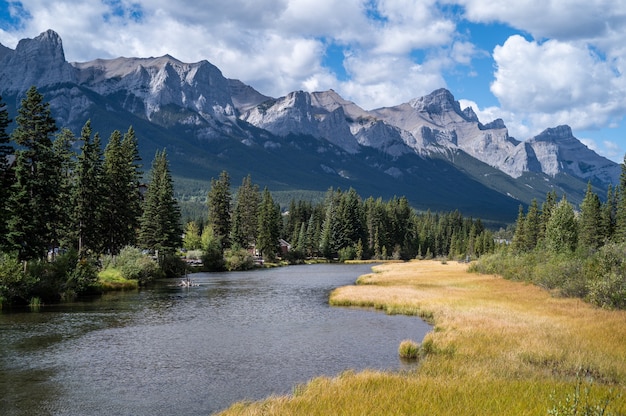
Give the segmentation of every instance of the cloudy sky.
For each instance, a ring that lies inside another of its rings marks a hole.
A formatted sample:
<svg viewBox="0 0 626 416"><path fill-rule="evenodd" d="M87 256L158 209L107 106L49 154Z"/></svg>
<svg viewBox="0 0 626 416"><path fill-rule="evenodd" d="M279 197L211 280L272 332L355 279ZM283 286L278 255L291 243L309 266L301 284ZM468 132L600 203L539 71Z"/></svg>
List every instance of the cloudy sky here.
<svg viewBox="0 0 626 416"><path fill-rule="evenodd" d="M67 60L81 62L98 58L162 56L167 53L185 62L207 60L219 67L226 77L239 79L267 95L278 97L294 90L318 91L332 89L366 109L400 104L444 86L465 106L471 105L483 123L502 117L512 136L522 140L561 124L569 124L578 138L597 152L617 162L622 162L626 151L626 38L626 2L611 0L183 0L32 0L12 1L0 0L0 43L13 49L21 38L33 38L49 28L61 35Z"/></svg>

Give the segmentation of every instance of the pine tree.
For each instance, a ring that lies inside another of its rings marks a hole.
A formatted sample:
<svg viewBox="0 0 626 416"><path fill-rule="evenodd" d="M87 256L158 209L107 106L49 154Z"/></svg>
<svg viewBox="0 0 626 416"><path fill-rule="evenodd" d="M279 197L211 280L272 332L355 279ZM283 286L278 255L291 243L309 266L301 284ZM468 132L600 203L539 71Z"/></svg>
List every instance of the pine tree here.
<svg viewBox="0 0 626 416"><path fill-rule="evenodd" d="M602 218L600 198L592 190L591 183L588 183L586 193L580 207L579 228L579 244L581 248L594 250L598 248L603 241L603 238L601 230Z"/></svg>
<svg viewBox="0 0 626 416"><path fill-rule="evenodd" d="M617 197L611 184L608 187L606 201L602 206L601 219L601 231L603 239L607 241L614 239L615 224Z"/></svg>
<svg viewBox="0 0 626 416"><path fill-rule="evenodd" d="M9 215L9 208L7 203L10 197L11 175L9 168L9 162L8 158L13 152L13 148L9 145L10 139L7 129L11 121L9 117L7 108L0 96L0 249L7 246L6 236L8 231L7 226Z"/></svg>
<svg viewBox="0 0 626 416"><path fill-rule="evenodd" d="M576 248L578 241L578 227L573 208L564 196L555 207L546 226L545 243L548 250L554 253L564 253L573 252Z"/></svg>
<svg viewBox="0 0 626 416"><path fill-rule="evenodd" d="M258 214L260 199L259 189L257 185L252 184L251 178L249 175L243 179L242 183L237 192L236 202L233 211L232 219L231 238L232 243L236 244L243 248L253 247L256 242L256 237L258 230Z"/></svg>
<svg viewBox="0 0 626 416"><path fill-rule="evenodd" d="M281 225L280 208L277 204L275 204L269 190L265 188L262 195L261 203L259 208L258 223L257 249L266 260L274 260L278 252Z"/></svg>
<svg viewBox="0 0 626 416"><path fill-rule="evenodd" d="M626 242L626 156L625 154L623 163L621 165L621 172L619 186L618 190L619 196L618 196L616 212L615 239L616 242Z"/></svg>
<svg viewBox="0 0 626 416"><path fill-rule="evenodd" d="M551 216L553 211L557 204L558 198L556 191L552 190L546 194L546 198L542 205L541 212L540 220L540 224L539 243L543 242L545 235L547 224Z"/></svg>
<svg viewBox="0 0 626 416"><path fill-rule="evenodd" d="M73 213L72 197L74 193L76 168L76 155L72 147L75 141L75 135L68 129L62 129L61 133L58 135L53 144L53 151L59 167L60 178L59 187L59 195L58 202L56 206L57 214L56 213L55 238L59 247L67 249L72 248L77 246L77 237Z"/></svg>
<svg viewBox="0 0 626 416"><path fill-rule="evenodd" d="M56 212L59 176L52 149L52 138L57 128L54 120L51 116L49 104L43 101L43 96L32 86L22 101L16 119L17 126L12 135L12 139L19 147L16 154L15 178L8 203L10 213L7 238L9 245L19 252L20 261L44 257L46 251L54 246L52 229Z"/></svg>
<svg viewBox="0 0 626 416"><path fill-rule="evenodd" d="M81 152L78 156L76 178L76 183L72 200L74 211L73 217L77 231L78 253L82 257L92 254L98 254L103 251L105 240L104 224L106 219L105 211L107 207L105 194L107 190L104 186L103 163L103 155L99 136L97 132L92 139L91 121L87 121L81 130Z"/></svg>
<svg viewBox="0 0 626 416"><path fill-rule="evenodd" d="M171 253L181 245L182 234L180 210L174 197L173 184L165 150L161 152L157 151L153 161L150 175L151 179L145 194L143 214L140 221L139 244L146 249L157 251L161 254Z"/></svg>
<svg viewBox="0 0 626 416"><path fill-rule="evenodd" d="M208 194L207 202L208 206L208 222L216 236L222 243L224 249L230 247L231 211L231 205L232 201L230 189L230 178L228 172L222 170L219 179L211 179L211 188Z"/></svg>
<svg viewBox="0 0 626 416"><path fill-rule="evenodd" d="M519 205L518 214L514 233L512 243L512 248L516 251L525 251L525 242L526 238L525 231L525 227L526 221L524 213L523 206Z"/></svg>
<svg viewBox="0 0 626 416"><path fill-rule="evenodd" d="M534 250L538 243L539 239L541 226L541 222L539 210L537 200L533 199L530 206L529 206L525 220L524 229L524 239L523 244L526 251Z"/></svg>
<svg viewBox="0 0 626 416"><path fill-rule="evenodd" d="M133 132L131 127L123 140L120 131L113 132L105 149L104 156L104 185L106 189L105 236L106 251L111 254L117 254L125 246L134 244L136 240L136 232L141 213L139 189L139 178L141 174L138 165L139 159Z"/></svg>

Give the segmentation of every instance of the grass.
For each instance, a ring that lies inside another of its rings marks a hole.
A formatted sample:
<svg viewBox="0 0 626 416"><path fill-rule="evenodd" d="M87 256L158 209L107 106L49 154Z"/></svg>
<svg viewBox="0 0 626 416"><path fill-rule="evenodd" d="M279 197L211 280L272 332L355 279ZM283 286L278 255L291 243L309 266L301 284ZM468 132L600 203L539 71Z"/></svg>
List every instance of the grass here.
<svg viewBox="0 0 626 416"><path fill-rule="evenodd" d="M103 291L113 291L136 290L138 287L138 281L124 278L120 270L115 268L108 268L103 270L98 273L98 284L99 288Z"/></svg>
<svg viewBox="0 0 626 416"><path fill-rule="evenodd" d="M322 415L333 414L352 415L375 414L414 415L545 415L571 400L583 389L588 407L607 404L604 414L626 414L626 312L598 309L578 299L553 298L550 293L530 284L505 280L493 275L469 274L466 264L435 261L420 261L398 264L387 264L375 267L374 273L359 277L358 285L339 288L332 293L330 301L332 305L372 307L391 312L430 317L435 329L427 335L420 348L423 357L417 370L403 373L371 371L345 373L333 378L320 377L297 389L297 394L283 397L272 397L256 403L236 403L222 415ZM569 413L561 411L557 414L594 414L569 407Z"/></svg>

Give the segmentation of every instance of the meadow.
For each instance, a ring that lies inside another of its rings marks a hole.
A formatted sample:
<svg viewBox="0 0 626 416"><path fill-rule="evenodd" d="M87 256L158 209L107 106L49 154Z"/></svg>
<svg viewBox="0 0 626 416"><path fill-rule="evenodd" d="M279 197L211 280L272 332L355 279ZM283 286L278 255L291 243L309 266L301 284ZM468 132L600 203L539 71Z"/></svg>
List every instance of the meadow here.
<svg viewBox="0 0 626 416"><path fill-rule="evenodd" d="M420 316L435 326L420 345L420 364L414 370L405 372L382 372L378 371L346 372L331 378L321 377L294 388L291 396L271 397L255 403L243 402L234 404L221 415L370 415L375 414L410 415L626 415L626 312L600 309L578 299L562 298L531 284L503 279L498 276L468 273L468 264L430 260L375 266L372 273L360 277L356 285L336 289L330 296L331 305L376 308L392 314L399 313Z"/></svg>

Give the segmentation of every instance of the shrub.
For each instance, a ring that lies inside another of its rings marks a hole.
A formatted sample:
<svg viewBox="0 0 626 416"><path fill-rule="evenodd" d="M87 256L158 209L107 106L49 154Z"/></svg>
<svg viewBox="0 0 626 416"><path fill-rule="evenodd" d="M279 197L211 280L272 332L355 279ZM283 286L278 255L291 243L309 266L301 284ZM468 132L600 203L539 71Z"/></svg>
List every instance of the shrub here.
<svg viewBox="0 0 626 416"><path fill-rule="evenodd" d="M352 260L356 259L357 255L357 251L355 246L351 246L340 249L338 250L339 261L343 262L348 260Z"/></svg>
<svg viewBox="0 0 626 416"><path fill-rule="evenodd" d="M80 295L92 293L97 290L97 279L98 265L95 259L87 257L79 260L74 270L68 276L66 287L70 298L72 294L76 295Z"/></svg>
<svg viewBox="0 0 626 416"><path fill-rule="evenodd" d="M605 275L588 284L588 294L587 298L589 302L601 307L606 308L626 309L626 277L612 272Z"/></svg>
<svg viewBox="0 0 626 416"><path fill-rule="evenodd" d="M152 257L143 253L139 248L128 246L123 248L113 262L114 267L118 268L125 279L137 280L141 285L153 279L159 275L159 265Z"/></svg>
<svg viewBox="0 0 626 416"><path fill-rule="evenodd" d="M224 258L226 269L230 271L248 270L254 268L254 260L247 250L239 247L233 247L233 248L226 250L224 254Z"/></svg>
<svg viewBox="0 0 626 416"><path fill-rule="evenodd" d="M25 274L23 270L23 266L16 256L2 253L0 253L0 298L2 298L4 303L10 304L16 302L25 303L29 299L33 289L38 280L30 274Z"/></svg>
<svg viewBox="0 0 626 416"><path fill-rule="evenodd" d="M183 259L176 254L168 253L162 257L160 266L162 274L166 277L179 277L185 274L187 265Z"/></svg>
<svg viewBox="0 0 626 416"><path fill-rule="evenodd" d="M420 351L420 347L418 343L412 340L404 340L400 343L398 352L400 357L406 359L418 359Z"/></svg>

